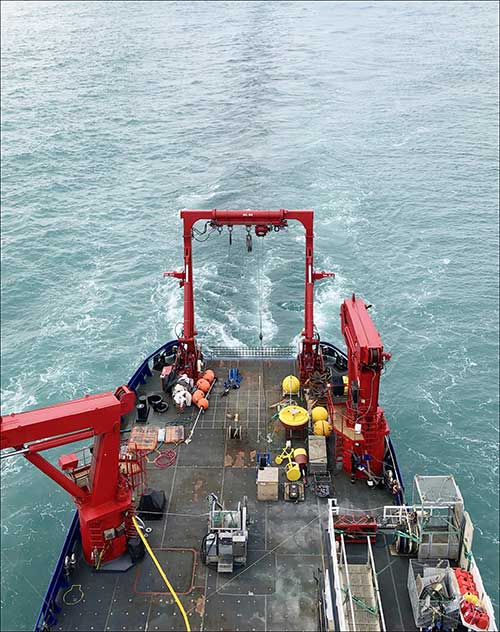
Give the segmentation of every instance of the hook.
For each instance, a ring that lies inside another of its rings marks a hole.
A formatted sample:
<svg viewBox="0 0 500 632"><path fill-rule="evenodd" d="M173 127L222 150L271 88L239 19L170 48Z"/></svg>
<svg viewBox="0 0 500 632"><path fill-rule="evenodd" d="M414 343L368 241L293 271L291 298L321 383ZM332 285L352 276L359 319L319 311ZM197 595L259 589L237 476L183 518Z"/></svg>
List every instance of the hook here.
<svg viewBox="0 0 500 632"><path fill-rule="evenodd" d="M252 252L252 241L251 228L252 227L248 226L245 228L247 229L246 242L247 252Z"/></svg>

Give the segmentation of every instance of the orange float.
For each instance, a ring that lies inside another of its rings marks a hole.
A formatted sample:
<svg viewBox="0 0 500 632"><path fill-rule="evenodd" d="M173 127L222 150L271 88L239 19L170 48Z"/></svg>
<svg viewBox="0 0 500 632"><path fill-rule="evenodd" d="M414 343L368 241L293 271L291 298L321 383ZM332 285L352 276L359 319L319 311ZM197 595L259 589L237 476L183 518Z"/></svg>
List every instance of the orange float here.
<svg viewBox="0 0 500 632"><path fill-rule="evenodd" d="M205 394L210 390L210 384L206 379L202 378L200 378L197 382L196 384L198 388L198 389L202 390Z"/></svg>
<svg viewBox="0 0 500 632"><path fill-rule="evenodd" d="M206 398L202 398L197 402L197 406L201 409L207 410L209 406L209 403L207 399Z"/></svg>
<svg viewBox="0 0 500 632"><path fill-rule="evenodd" d="M213 371L209 369L205 371L202 377L204 379L210 383L211 384L212 384L215 378L215 375Z"/></svg>
<svg viewBox="0 0 500 632"><path fill-rule="evenodd" d="M193 395L192 397L192 401L194 404L198 404L199 401L205 397L205 393L201 390L196 390Z"/></svg>

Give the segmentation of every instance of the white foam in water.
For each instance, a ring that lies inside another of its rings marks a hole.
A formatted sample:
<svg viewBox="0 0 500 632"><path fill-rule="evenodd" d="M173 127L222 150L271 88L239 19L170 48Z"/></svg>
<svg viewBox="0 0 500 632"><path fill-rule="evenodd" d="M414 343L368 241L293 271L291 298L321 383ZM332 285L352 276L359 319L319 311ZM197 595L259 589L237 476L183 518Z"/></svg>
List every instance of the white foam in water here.
<svg viewBox="0 0 500 632"><path fill-rule="evenodd" d="M262 322L263 344L271 344L274 337L278 332L278 327L272 315L271 303L270 299L272 295L273 285L271 280L263 270L260 277L261 300L258 297L258 290L259 290L257 276L254 280L256 291L256 317L260 306L262 314Z"/></svg>
<svg viewBox="0 0 500 632"><path fill-rule="evenodd" d="M339 314L341 305L345 298L349 296L346 289L346 280L341 276L337 274L334 279L326 279L316 284L315 291L315 302L314 321L323 340L333 340L341 338Z"/></svg>

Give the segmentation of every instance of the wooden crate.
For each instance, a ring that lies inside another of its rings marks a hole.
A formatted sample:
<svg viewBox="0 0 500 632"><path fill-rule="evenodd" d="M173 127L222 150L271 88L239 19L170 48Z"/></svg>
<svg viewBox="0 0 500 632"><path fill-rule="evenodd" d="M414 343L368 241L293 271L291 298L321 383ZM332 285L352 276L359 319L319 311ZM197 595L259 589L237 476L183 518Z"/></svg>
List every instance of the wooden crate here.
<svg viewBox="0 0 500 632"><path fill-rule="evenodd" d="M179 425L177 426L167 426L165 429L165 439L164 443L167 444L172 444L172 443L176 444L184 441L184 426Z"/></svg>
<svg viewBox="0 0 500 632"><path fill-rule="evenodd" d="M159 428L156 426L134 426L131 433L128 443L128 450L132 452L135 451L153 451L157 446L157 440Z"/></svg>
<svg viewBox="0 0 500 632"><path fill-rule="evenodd" d="M308 438L308 445L309 463L312 468L326 469L327 465L327 451L326 438L323 436L310 435Z"/></svg>
<svg viewBox="0 0 500 632"><path fill-rule="evenodd" d="M257 500L262 501L277 501L279 497L279 468L275 467L267 467L262 470L258 468L257 473Z"/></svg>

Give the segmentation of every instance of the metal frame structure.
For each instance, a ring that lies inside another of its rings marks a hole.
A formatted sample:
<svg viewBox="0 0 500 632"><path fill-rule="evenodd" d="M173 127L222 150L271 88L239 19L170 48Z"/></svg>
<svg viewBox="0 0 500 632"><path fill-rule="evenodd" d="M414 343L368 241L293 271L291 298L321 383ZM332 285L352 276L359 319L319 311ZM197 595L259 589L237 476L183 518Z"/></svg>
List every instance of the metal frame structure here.
<svg viewBox="0 0 500 632"><path fill-rule="evenodd" d="M200 220L208 221L211 228L221 229L226 225L231 231L234 226L245 226L249 236L251 227L255 226L255 235L262 238L272 230L278 231L287 227L289 221L296 220L305 227L305 308L303 338L298 358L301 377L305 378L315 370L321 368L321 355L319 351L319 338L315 335L314 320L314 281L335 275L330 272L313 271L314 238L313 225L313 210L221 210L217 209L205 210L185 210L180 211L184 226L183 232L184 252L184 270L165 272L164 275L177 278L184 291L184 321L182 334L179 338L179 364L184 372L196 379L198 375L199 349L195 340L196 335L194 309L192 251L193 227Z"/></svg>
<svg viewBox="0 0 500 632"><path fill-rule="evenodd" d="M453 560L458 559L460 552L460 545L464 508L464 503L462 495L452 475L430 476L415 475L413 483L412 496L412 505L416 508L420 540L418 555L419 560L430 558L447 558Z"/></svg>

